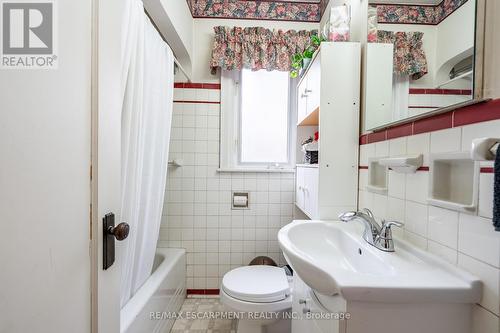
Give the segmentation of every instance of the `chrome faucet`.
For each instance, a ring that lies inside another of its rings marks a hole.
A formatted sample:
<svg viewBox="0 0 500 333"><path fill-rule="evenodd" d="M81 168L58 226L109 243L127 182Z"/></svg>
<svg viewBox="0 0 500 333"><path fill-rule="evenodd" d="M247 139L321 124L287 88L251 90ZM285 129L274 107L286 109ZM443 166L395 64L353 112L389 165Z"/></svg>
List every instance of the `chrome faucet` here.
<svg viewBox="0 0 500 333"><path fill-rule="evenodd" d="M339 215L339 219L344 222L348 222L354 220L360 220L366 226L363 235L363 239L371 245L382 251L389 252L394 252L394 242L392 236L392 226L402 227L404 224L396 221L382 221L382 226L379 225L370 209L365 208L362 210L357 212L353 211L346 212Z"/></svg>

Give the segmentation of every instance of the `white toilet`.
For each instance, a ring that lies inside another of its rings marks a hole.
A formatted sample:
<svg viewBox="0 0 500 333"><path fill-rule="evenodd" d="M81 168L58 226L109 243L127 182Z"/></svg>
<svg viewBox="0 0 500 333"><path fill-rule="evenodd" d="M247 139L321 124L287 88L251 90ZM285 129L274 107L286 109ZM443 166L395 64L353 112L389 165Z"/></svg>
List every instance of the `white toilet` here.
<svg viewBox="0 0 500 333"><path fill-rule="evenodd" d="M220 293L221 302L228 307L240 315L238 323L237 333L291 333L291 309L292 303L291 288L291 284L286 275L284 269L272 266L255 265L253 266L246 266L237 268L225 274L223 278Z"/></svg>

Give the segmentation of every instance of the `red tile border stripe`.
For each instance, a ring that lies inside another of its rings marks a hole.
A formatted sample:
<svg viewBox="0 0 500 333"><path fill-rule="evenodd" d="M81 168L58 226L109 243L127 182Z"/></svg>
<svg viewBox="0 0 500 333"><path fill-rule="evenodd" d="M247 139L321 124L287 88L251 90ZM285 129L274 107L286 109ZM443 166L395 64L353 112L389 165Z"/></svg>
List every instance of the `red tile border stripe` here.
<svg viewBox="0 0 500 333"><path fill-rule="evenodd" d="M368 138L370 143L378 142L387 140L387 131L383 131L381 132L377 132L369 134Z"/></svg>
<svg viewBox="0 0 500 333"><path fill-rule="evenodd" d="M480 173L487 174L495 173L494 172L494 168L492 167L481 167L480 169ZM430 171L430 167L426 166L423 166L419 168L418 167L417 171ZM361 166L362 165L358 166L359 171L360 170L368 170L369 168L369 166Z"/></svg>
<svg viewBox="0 0 500 333"><path fill-rule="evenodd" d="M438 89L416 88L410 88L409 93L411 95L472 95L472 90L456 89Z"/></svg>
<svg viewBox="0 0 500 333"><path fill-rule="evenodd" d="M431 169L427 166L422 166L417 169L417 171L428 171ZM358 166L358 169L363 170L368 170L369 168L369 166L360 166L362 165Z"/></svg>
<svg viewBox="0 0 500 333"><path fill-rule="evenodd" d="M368 134L364 134L360 136L359 143L360 145L364 145L369 143L368 140Z"/></svg>
<svg viewBox="0 0 500 333"><path fill-rule="evenodd" d="M174 84L174 88L196 89L211 89L220 90L221 88L221 84L219 83L197 83L181 82L177 82L175 83Z"/></svg>
<svg viewBox="0 0 500 333"><path fill-rule="evenodd" d="M428 117L394 126L380 131L361 135L359 141L360 145L368 144L396 138L431 132L439 130L446 129L468 125L476 123L500 119L500 99L494 99L447 112L439 115L432 115Z"/></svg>
<svg viewBox="0 0 500 333"><path fill-rule="evenodd" d="M435 131L449 128L453 127L453 113L444 113L446 114L441 114L434 117L421 119L414 122L413 125L413 134L418 134Z"/></svg>
<svg viewBox="0 0 500 333"><path fill-rule="evenodd" d="M387 139L392 139L411 135L413 132L413 123L408 124L393 128L387 130Z"/></svg>
<svg viewBox="0 0 500 333"><path fill-rule="evenodd" d="M462 126L475 123L493 120L500 119L500 99L496 99L488 102L470 106L456 110L455 109L454 116L454 127Z"/></svg>
<svg viewBox="0 0 500 333"><path fill-rule="evenodd" d="M187 289L187 295L219 295L220 291L219 289Z"/></svg>

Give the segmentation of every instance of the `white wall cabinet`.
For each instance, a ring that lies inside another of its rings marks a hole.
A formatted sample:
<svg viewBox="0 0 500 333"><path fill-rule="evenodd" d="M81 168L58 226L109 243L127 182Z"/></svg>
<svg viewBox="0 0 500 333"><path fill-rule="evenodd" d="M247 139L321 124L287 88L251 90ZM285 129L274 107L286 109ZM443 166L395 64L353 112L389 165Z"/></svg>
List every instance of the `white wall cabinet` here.
<svg viewBox="0 0 500 333"><path fill-rule="evenodd" d="M302 80L298 86L297 114L297 118L299 123L307 116L307 92L306 94L307 86L307 80Z"/></svg>
<svg viewBox="0 0 500 333"><path fill-rule="evenodd" d="M298 99L297 103L298 117L297 117L299 125L314 125L317 121L318 114L320 106L320 101L321 87L320 83L321 79L321 62L320 57L315 57L309 68L300 81L298 88Z"/></svg>
<svg viewBox="0 0 500 333"><path fill-rule="evenodd" d="M297 207L304 211L305 209L305 193L304 189L305 185L305 168L297 166L296 173L296 193L295 198Z"/></svg>
<svg viewBox="0 0 500 333"><path fill-rule="evenodd" d="M361 52L359 43L341 43L323 42L319 50L315 55L310 66L303 75L298 85L298 128L297 133L311 133L311 131L301 131L300 128L312 127L319 131L319 160L316 166L297 164L296 183L296 206L312 219L336 219L340 213L349 210L355 210L357 206L357 200L360 94L360 58Z"/></svg>
<svg viewBox="0 0 500 333"><path fill-rule="evenodd" d="M313 218L317 215L318 193L318 188L319 174L318 170L317 165L297 165L296 178L296 204L308 217Z"/></svg>
<svg viewBox="0 0 500 333"><path fill-rule="evenodd" d="M320 91L321 87L320 83L321 79L321 57L316 57L308 71L307 76L308 77L306 95L307 93L307 114L313 113L316 109L320 107Z"/></svg>

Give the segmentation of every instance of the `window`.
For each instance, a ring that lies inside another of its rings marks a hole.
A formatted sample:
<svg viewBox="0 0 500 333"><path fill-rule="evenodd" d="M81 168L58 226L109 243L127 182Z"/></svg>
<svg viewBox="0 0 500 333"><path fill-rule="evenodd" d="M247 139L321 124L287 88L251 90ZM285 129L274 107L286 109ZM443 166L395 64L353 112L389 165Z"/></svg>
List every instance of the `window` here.
<svg viewBox="0 0 500 333"><path fill-rule="evenodd" d="M287 72L273 71L259 71L243 70L241 74L240 95L241 96L239 118L239 163L244 164L288 164L289 160L289 80Z"/></svg>
<svg viewBox="0 0 500 333"><path fill-rule="evenodd" d="M294 152L292 148L291 139L295 133L295 127L291 126L295 120L293 103L289 102L294 100L294 80L290 80L288 72L273 71L269 72L264 70L254 71L245 69L241 71L223 71L221 81L221 134L221 169L233 169L237 170L248 169L290 169Z"/></svg>

